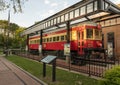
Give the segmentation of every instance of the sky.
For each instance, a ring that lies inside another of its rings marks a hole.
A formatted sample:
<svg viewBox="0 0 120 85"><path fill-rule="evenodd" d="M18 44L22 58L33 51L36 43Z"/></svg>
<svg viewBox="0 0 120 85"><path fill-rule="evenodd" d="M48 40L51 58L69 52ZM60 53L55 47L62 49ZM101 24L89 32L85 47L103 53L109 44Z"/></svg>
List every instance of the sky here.
<svg viewBox="0 0 120 85"><path fill-rule="evenodd" d="M34 24L34 23L42 20L60 11L78 2L82 0L27 0L29 1L25 2L24 6L21 8L23 8L23 12L21 13L14 13L12 8L11 10L10 21L10 22L15 23L22 27L28 27ZM0 11L0 20L8 20L8 10L4 10L6 11ZM120 3L120 0L111 0L112 2L116 4Z"/></svg>

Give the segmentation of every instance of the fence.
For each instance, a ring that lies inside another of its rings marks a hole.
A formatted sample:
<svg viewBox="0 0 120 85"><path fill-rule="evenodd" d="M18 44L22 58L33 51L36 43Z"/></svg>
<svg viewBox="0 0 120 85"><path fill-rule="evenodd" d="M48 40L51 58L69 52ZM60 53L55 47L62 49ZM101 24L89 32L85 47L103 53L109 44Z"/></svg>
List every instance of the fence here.
<svg viewBox="0 0 120 85"><path fill-rule="evenodd" d="M71 62L73 61L67 62L66 60L62 60L58 58L56 62L57 64L57 66L65 68L71 70L76 71L82 73L89 74L87 75L92 76L103 77L103 73L107 70L112 68L116 65L120 65L120 57L118 56L117 55L117 59L103 58L105 59L101 58L96 58L98 59L90 58L84 58L76 57L75 59L75 63ZM39 61L43 58L37 55L32 55L29 53L24 52L26 51L19 52L21 51L17 50L13 52L15 53L13 54L19 55L24 57L33 59Z"/></svg>

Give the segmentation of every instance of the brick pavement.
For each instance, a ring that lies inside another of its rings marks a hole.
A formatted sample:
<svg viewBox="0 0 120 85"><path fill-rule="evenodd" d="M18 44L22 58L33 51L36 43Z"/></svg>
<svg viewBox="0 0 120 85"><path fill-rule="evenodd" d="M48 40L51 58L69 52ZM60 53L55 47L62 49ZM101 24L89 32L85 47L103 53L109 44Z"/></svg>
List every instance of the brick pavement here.
<svg viewBox="0 0 120 85"><path fill-rule="evenodd" d="M47 84L35 77L29 73L25 71L9 61L5 59L5 58L0 56L0 85L47 85Z"/></svg>

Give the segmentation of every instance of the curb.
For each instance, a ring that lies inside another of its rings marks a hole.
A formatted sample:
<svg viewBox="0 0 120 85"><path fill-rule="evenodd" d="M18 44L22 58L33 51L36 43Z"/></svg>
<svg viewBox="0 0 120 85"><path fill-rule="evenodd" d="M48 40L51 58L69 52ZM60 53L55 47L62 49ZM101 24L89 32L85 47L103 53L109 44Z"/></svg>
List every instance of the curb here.
<svg viewBox="0 0 120 85"><path fill-rule="evenodd" d="M8 60L4 58L4 59L19 69L32 78L42 85L48 85L48 84L41 80L36 77L23 69L18 66L10 61L8 61Z"/></svg>

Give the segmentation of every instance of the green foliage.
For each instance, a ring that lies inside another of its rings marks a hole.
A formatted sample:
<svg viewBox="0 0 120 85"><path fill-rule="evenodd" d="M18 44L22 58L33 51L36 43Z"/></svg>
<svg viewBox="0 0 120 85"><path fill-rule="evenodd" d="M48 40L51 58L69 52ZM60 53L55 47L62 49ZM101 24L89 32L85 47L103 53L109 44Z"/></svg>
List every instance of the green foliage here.
<svg viewBox="0 0 120 85"><path fill-rule="evenodd" d="M7 57L6 58L22 68L27 71L33 75L46 82L47 83L49 84L47 85L97 85L98 83L98 81L89 77L78 74L63 70L57 68L56 71L56 82L52 82L52 67L47 65L46 68L46 76L47 77L43 78L43 71L42 73L43 67L42 68L43 64L39 62L34 61L32 60L17 56L12 55Z"/></svg>
<svg viewBox="0 0 120 85"><path fill-rule="evenodd" d="M7 44L8 48L18 48L25 47L25 38L26 40L25 36L21 38L20 35L20 33L25 29L21 27L20 28L17 24L13 23L10 23L8 26L8 21L4 20L0 20L0 29L4 30L2 31L4 32L0 34L0 46L1 48L5 48Z"/></svg>
<svg viewBox="0 0 120 85"><path fill-rule="evenodd" d="M102 80L100 81L100 85L120 85L120 66L117 66L111 69L112 70L107 70L104 75L104 80Z"/></svg>
<svg viewBox="0 0 120 85"><path fill-rule="evenodd" d="M0 34L0 46L1 48L4 44L3 40L4 42L4 38L3 34ZM1 43L1 41L2 41L2 42Z"/></svg>

